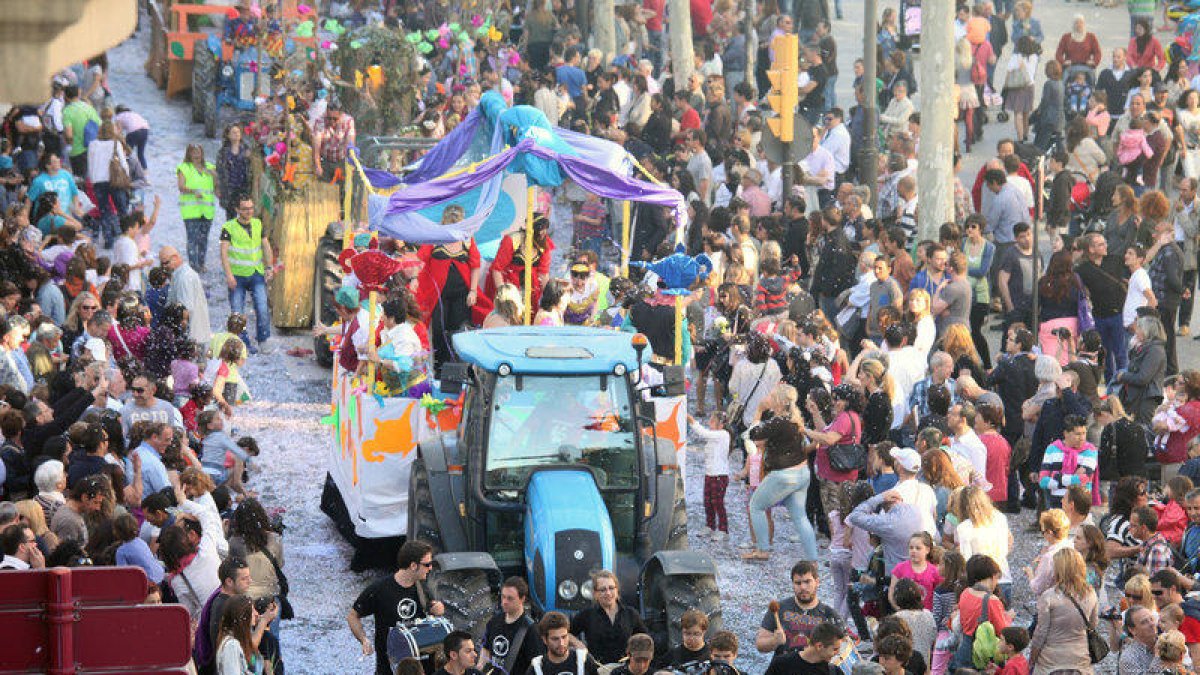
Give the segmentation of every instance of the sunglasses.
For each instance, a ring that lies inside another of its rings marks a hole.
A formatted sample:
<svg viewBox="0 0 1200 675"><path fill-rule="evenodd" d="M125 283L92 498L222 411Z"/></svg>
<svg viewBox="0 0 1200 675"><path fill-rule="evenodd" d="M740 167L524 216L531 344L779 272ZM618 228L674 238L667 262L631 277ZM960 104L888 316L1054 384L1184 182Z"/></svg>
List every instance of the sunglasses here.
<svg viewBox="0 0 1200 675"><path fill-rule="evenodd" d="M431 568L433 567L433 563L432 561L430 562L423 562L417 563L420 565L425 568Z"/></svg>
<svg viewBox="0 0 1200 675"><path fill-rule="evenodd" d="M574 278L581 278L579 279L585 278L589 276L589 272L576 272L572 271L570 275Z"/></svg>
<svg viewBox="0 0 1200 675"><path fill-rule="evenodd" d="M146 389L142 387L131 387L130 390L134 393L143 393Z"/></svg>

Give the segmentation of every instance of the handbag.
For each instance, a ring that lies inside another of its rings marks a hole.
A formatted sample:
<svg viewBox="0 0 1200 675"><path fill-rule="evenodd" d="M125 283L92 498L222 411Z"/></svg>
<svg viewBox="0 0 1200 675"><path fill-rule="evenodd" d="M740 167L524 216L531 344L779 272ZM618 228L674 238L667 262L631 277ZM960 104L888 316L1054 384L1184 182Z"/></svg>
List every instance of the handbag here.
<svg viewBox="0 0 1200 675"><path fill-rule="evenodd" d="M1016 68L1007 71L1003 89L1022 89L1029 86L1033 83L1023 62Z"/></svg>
<svg viewBox="0 0 1200 675"><path fill-rule="evenodd" d="M265 546L260 550L273 566L280 589L279 595L280 611L279 615L281 620L292 620L295 616L293 607L288 598L289 590L289 585L288 580L281 567L275 558Z"/></svg>
<svg viewBox="0 0 1200 675"><path fill-rule="evenodd" d="M760 385L769 361L763 363L762 368L756 381L754 386L744 400L736 400L730 403L726 411L726 424L731 436L735 437L739 436L745 431L744 414L747 404L753 397Z"/></svg>
<svg viewBox="0 0 1200 675"><path fill-rule="evenodd" d="M1078 334L1076 337L1080 336L1084 333L1095 328L1095 324L1090 299L1087 291L1080 281L1077 311L1078 329ZM1076 276L1078 282L1078 275Z"/></svg>
<svg viewBox="0 0 1200 675"><path fill-rule="evenodd" d="M843 472L853 471L861 469L865 466L867 457L867 447L860 443L833 444L827 449L827 453L831 467L834 471Z"/></svg>
<svg viewBox="0 0 1200 675"><path fill-rule="evenodd" d="M129 190L132 186L132 181L127 170L120 160L118 155L119 141L113 140L113 152L109 164L109 181L111 188L119 190Z"/></svg>
<svg viewBox="0 0 1200 675"><path fill-rule="evenodd" d="M1110 649L1108 644L1104 637L1100 635L1095 626L1091 624L1077 601L1069 595L1065 593L1064 594L1076 608L1085 624L1088 650L1090 661L1094 664L1098 663L1108 656Z"/></svg>

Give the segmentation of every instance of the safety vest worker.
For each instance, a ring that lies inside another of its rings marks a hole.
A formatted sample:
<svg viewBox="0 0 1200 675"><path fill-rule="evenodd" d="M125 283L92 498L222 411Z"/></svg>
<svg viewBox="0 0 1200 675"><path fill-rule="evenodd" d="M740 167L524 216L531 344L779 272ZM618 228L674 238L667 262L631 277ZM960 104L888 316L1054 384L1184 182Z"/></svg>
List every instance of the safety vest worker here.
<svg viewBox="0 0 1200 675"><path fill-rule="evenodd" d="M233 313L244 314L246 293L252 294L256 319L256 335L260 351L269 353L270 347L266 344L270 335L271 321L266 282L270 279L275 269L274 255L269 240L265 237L262 221L255 217L254 201L249 197L241 197L236 204L237 217L224 223L220 236L220 255L230 295L230 308Z"/></svg>
<svg viewBox="0 0 1200 675"><path fill-rule="evenodd" d="M214 165L205 160L203 148L196 143L187 147L184 161L176 166L180 214L185 225L188 262L193 269L203 273L206 269L206 257L210 230L215 213L216 200L214 187L216 176Z"/></svg>
<svg viewBox="0 0 1200 675"><path fill-rule="evenodd" d="M240 211L238 217L228 221L223 225L222 242L229 245L221 248L228 261L227 272L234 277L247 277L257 274L265 274L264 251L261 219L250 217L247 223Z"/></svg>

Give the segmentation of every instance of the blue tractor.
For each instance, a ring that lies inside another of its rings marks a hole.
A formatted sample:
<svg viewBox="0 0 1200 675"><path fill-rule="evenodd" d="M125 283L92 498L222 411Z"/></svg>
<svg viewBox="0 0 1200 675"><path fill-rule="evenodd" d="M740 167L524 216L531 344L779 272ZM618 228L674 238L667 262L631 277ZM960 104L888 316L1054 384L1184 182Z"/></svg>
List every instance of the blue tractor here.
<svg viewBox="0 0 1200 675"><path fill-rule="evenodd" d="M653 398L683 395L682 368L667 367L661 384L651 388L638 379L645 336L598 329L513 327L462 333L453 338L459 361L442 367L442 389L465 387L461 425L420 446L410 474L407 536L430 542L440 551L430 583L456 627L480 626L497 607L493 592L499 578L517 574L529 580L534 615L553 610L574 614L592 603L591 572L601 569L613 571L621 582L624 602L638 608L660 645L680 643L679 619L688 608L703 611L710 617L710 631L720 630L721 611L713 558L687 549L687 518L682 477L673 441L656 436Z"/></svg>

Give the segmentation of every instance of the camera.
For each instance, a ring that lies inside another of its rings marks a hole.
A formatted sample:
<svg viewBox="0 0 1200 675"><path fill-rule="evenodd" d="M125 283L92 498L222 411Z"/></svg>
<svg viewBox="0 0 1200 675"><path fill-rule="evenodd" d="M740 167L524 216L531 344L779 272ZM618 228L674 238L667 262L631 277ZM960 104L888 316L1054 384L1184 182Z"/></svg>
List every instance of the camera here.
<svg viewBox="0 0 1200 675"><path fill-rule="evenodd" d="M1099 618L1111 621L1121 621L1123 618L1122 613L1118 607L1112 606L1099 614Z"/></svg>
<svg viewBox="0 0 1200 675"><path fill-rule="evenodd" d="M1052 330L1051 332L1053 335L1063 340L1072 340L1072 334L1070 329L1063 327Z"/></svg>

